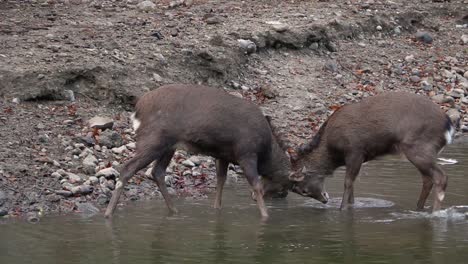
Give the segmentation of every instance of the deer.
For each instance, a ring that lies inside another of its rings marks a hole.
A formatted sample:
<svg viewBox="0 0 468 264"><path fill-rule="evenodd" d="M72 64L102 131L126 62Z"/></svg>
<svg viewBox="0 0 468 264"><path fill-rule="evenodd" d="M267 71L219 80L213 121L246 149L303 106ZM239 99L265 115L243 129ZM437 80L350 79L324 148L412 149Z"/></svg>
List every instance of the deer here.
<svg viewBox="0 0 468 264"><path fill-rule="evenodd" d="M289 178L292 183L291 190L303 196L313 197L318 189L323 188L324 178L331 175L340 166L346 166L343 195L340 210L348 209L354 202L354 182L359 173L363 163L388 154L404 154L409 161L417 168L422 177L422 188L417 205L417 210L423 210L427 198L435 184L433 212L440 210L447 185L447 177L436 161L438 155L446 145L452 143L455 128L455 124L440 107L425 96L402 92L388 92L369 97L357 103L345 105L338 109L325 121L311 140L296 149L292 158L292 171Z"/></svg>
<svg viewBox="0 0 468 264"><path fill-rule="evenodd" d="M120 176L105 213L106 218L111 217L117 205L119 199L130 178L139 171L155 161L151 176L156 183L170 212L178 213L167 190L164 180L166 169L177 149L184 149L191 153L211 156L215 158L216 175L217 181L214 208L221 208L222 191L226 180L229 163L234 163L239 165L252 189L262 218L268 218L268 213L265 205L264 198L283 198L287 195L291 185L289 178L291 164L288 156L278 144L270 127L270 123L258 106L253 103L230 94L221 89L200 85L180 84L164 85L149 92L138 99L135 112L131 116L136 135L136 150L134 156L124 164Z"/></svg>

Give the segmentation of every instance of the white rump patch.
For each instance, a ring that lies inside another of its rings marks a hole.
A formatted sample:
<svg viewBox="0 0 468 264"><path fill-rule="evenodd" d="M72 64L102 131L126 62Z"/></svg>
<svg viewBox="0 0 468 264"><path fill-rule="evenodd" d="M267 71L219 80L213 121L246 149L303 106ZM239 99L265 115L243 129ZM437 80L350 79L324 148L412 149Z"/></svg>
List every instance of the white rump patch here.
<svg viewBox="0 0 468 264"><path fill-rule="evenodd" d="M135 115L137 114L133 113L132 113L131 117L131 121L132 121L133 128L135 131L140 127L141 123L141 121L137 119L136 119Z"/></svg>
<svg viewBox="0 0 468 264"><path fill-rule="evenodd" d="M446 131L444 135L445 135L445 137L447 144L451 144L453 141L453 136L454 132L455 132L453 127L451 125L449 129L449 130Z"/></svg>

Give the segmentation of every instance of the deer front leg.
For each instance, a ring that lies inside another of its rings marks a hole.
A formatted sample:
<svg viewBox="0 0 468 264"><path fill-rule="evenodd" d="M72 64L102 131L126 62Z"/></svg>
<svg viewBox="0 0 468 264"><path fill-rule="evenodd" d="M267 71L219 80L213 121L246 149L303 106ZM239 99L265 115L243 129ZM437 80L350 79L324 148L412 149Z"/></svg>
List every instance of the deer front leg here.
<svg viewBox="0 0 468 264"><path fill-rule="evenodd" d="M351 156L346 158L346 171L343 196L340 208L340 210L344 210L348 208L350 204L354 204L354 189L353 184L355 180L359 173L363 160L360 156Z"/></svg>
<svg viewBox="0 0 468 264"><path fill-rule="evenodd" d="M221 209L222 197L223 188L227 177L227 172L229 163L227 161L218 159L216 161L217 182L216 192L216 196L214 204L214 208L217 209Z"/></svg>
<svg viewBox="0 0 468 264"><path fill-rule="evenodd" d="M247 179L249 183L252 187L255 194L258 208L259 208L262 219L267 219L268 215L263 196L264 194L263 187L260 181L260 178L258 174L257 159L257 155L253 155L249 158L245 158L238 163L242 168Z"/></svg>

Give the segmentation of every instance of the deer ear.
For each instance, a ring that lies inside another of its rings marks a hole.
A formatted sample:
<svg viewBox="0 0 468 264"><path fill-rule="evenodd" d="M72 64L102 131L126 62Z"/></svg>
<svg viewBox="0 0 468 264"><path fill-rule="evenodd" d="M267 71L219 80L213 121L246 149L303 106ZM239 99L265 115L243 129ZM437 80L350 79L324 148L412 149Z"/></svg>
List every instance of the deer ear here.
<svg viewBox="0 0 468 264"><path fill-rule="evenodd" d="M304 179L304 174L300 172L292 172L291 174L290 172L289 179L290 181L299 182L303 181Z"/></svg>

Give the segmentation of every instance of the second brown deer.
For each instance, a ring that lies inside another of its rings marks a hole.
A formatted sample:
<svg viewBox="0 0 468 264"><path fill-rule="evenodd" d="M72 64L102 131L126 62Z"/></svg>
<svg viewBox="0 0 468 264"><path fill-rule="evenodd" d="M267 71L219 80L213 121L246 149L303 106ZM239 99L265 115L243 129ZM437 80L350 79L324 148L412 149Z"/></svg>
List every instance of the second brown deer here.
<svg viewBox="0 0 468 264"><path fill-rule="evenodd" d="M367 98L358 103L346 105L334 112L321 127L313 139L296 150L296 156L293 160L292 165L295 172L290 175L290 179L293 183L292 191L304 196L310 196L322 187L324 177L331 175L339 166L346 166L346 170L343 196L340 209L345 209L354 202L354 191L353 184L364 162L372 160L382 155L403 153L406 157L419 171L422 176L423 185L417 204L417 209L423 209L427 198L434 185L435 189L433 211L439 210L444 197L447 184L447 177L436 161L438 154L446 144L451 143L454 132L454 125L447 115L434 103L426 97L410 93L392 92Z"/></svg>

